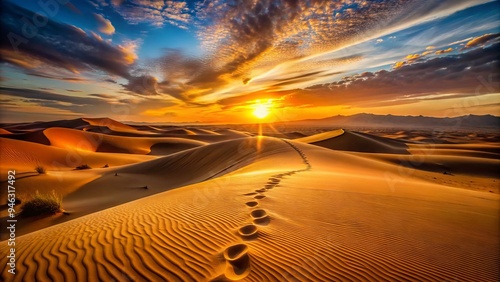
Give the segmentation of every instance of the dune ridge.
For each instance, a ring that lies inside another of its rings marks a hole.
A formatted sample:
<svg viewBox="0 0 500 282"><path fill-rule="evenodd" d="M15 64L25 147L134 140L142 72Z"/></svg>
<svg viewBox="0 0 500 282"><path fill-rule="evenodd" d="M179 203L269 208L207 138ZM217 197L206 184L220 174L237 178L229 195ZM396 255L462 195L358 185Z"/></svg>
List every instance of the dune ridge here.
<svg viewBox="0 0 500 282"><path fill-rule="evenodd" d="M63 149L24 141L4 138L0 138L0 142L2 163L0 167L4 169L17 169L20 171L33 171L37 165L43 166L47 169L52 169L56 170L65 169L73 169L78 165L87 164L94 168L106 165L113 166L135 163L154 158L153 156L146 156L126 154L106 153L98 153L87 151Z"/></svg>
<svg viewBox="0 0 500 282"><path fill-rule="evenodd" d="M206 145L207 143L200 141L169 137L133 137L111 136L103 134L82 131L62 128L50 128L43 131L52 146L62 148L77 149L96 152L122 153L135 154L168 154L200 146Z"/></svg>
<svg viewBox="0 0 500 282"><path fill-rule="evenodd" d="M351 131L335 130L297 139L295 140L297 141L315 145L335 150L350 151L358 152L375 153L404 154L408 154L407 150L408 146L403 142L397 141L382 137Z"/></svg>

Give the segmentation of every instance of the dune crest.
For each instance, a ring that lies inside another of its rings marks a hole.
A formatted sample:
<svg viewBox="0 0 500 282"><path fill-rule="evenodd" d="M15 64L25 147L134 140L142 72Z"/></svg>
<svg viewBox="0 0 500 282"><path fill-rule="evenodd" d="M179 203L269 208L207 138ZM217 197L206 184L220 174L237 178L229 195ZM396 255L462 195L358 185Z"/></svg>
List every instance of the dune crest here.
<svg viewBox="0 0 500 282"><path fill-rule="evenodd" d="M408 146L404 143L399 141L395 141L390 139L367 134L358 132L339 130L327 132L307 137L296 139L296 141L302 142L327 148L335 150L372 153L406 154L408 154L407 150Z"/></svg>
<svg viewBox="0 0 500 282"><path fill-rule="evenodd" d="M154 155L169 154L196 147L206 145L207 143L200 141L177 138L169 137L134 137L114 136L71 129L59 128L49 128L43 132L50 142L51 145L59 148L76 149L95 152L124 153L133 154L152 154Z"/></svg>

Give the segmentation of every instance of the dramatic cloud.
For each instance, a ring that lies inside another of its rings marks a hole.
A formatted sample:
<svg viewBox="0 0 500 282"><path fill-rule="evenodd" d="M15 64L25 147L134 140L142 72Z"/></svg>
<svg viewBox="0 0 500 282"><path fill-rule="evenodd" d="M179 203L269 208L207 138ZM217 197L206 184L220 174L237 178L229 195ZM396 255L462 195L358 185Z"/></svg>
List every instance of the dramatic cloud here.
<svg viewBox="0 0 500 282"><path fill-rule="evenodd" d="M489 93L495 93L500 91L498 65L498 55L500 51L500 42L489 47L476 49L463 54L435 58L405 66L389 71L384 70L373 73L365 73L348 77L336 82L324 85L318 85L302 90L298 89L289 93L283 97L287 104L295 106L302 105L354 105L359 106L376 104L382 101L396 101L396 104L438 94L450 94L464 96L471 96ZM445 95L438 96L434 99L449 98Z"/></svg>
<svg viewBox="0 0 500 282"><path fill-rule="evenodd" d="M110 20L107 19L102 16L103 15L98 14L94 14L94 16L99 26L99 31L107 35L111 35L115 33L115 29Z"/></svg>
<svg viewBox="0 0 500 282"><path fill-rule="evenodd" d="M34 13L9 2L4 3L0 34L4 39L0 45L0 61L14 65L28 75L59 80L55 83L77 82L87 84L82 93L96 93L96 87L87 81L107 82L101 94L86 94L90 100L77 101L84 107L95 107L96 101L106 105L134 101L134 113L149 113L162 117L183 107L194 113L198 110L243 107L254 99L274 99L279 107L308 107L328 105L376 105L382 103L407 103L449 95L467 96L474 92L479 83L477 77L496 78L497 57L491 55L497 51L498 35L482 21L462 34L459 25L464 22L456 13L471 13L474 25L479 17L472 7L489 0L399 0L377 1L355 0L273 0L251 1L223 0L201 1L138 0L89 0L90 5L81 5L82 13L95 17L100 34L89 32L97 27L95 22L69 21L80 25L83 29L48 18L40 28L32 25ZM16 93L26 102L80 112L82 107L52 93L37 93L37 98L27 92L3 89L4 93ZM111 21L120 27L112 42L103 35L114 35L115 29ZM65 85L58 88L63 91L73 87ZM159 100L167 101L159 111ZM182 32L170 25L189 29ZM489 85L496 92L499 86ZM194 47L196 38L200 45Z"/></svg>
<svg viewBox="0 0 500 282"><path fill-rule="evenodd" d="M348 1L312 0L300 1L278 0L254 1L235 1L216 0L200 2L196 5L196 15L199 38L205 51L203 59L193 73L187 72L191 67L179 67L175 64L165 63L162 68L164 73L163 79L169 83L169 92L175 97L190 98L194 97L199 102L209 102L224 96L233 96L252 92L259 88L267 90L275 86L263 83L275 79L267 76L284 77L315 72L322 73L336 65L329 64L328 54L362 42L372 40L376 41L382 36L437 17L445 16L462 9L484 2L486 0L430 1L426 2L407 0L373 1L356 0ZM288 89L294 86L301 87L300 83L315 83L320 77L311 76L307 78L283 84ZM169 76L173 71L177 76L173 79ZM179 77L179 73L186 73L185 77ZM190 58L182 58L187 62ZM352 63L346 60L344 64Z"/></svg>
<svg viewBox="0 0 500 282"><path fill-rule="evenodd" d="M40 63L62 68L74 73L85 71L99 70L126 78L130 77L129 68L137 58L134 44L122 45L113 45L94 34L88 34L79 28L47 19L46 25L40 28L30 27L21 19L33 19L35 13L5 1L3 5L3 12L1 22L1 35L5 40L1 41L0 49L2 60L28 69Z"/></svg>

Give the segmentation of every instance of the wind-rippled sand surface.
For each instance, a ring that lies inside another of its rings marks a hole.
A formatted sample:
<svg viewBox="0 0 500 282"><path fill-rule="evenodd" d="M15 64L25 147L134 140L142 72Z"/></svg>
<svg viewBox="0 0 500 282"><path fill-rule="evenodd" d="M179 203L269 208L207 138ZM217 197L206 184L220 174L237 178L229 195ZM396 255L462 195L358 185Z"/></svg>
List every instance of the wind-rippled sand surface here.
<svg viewBox="0 0 500 282"><path fill-rule="evenodd" d="M128 165L110 163L110 167L85 171L63 170L17 180L18 189L28 189L32 184L47 185L52 183L64 197L63 206L70 212L69 216L60 215L29 221L30 227L21 228L16 247L17 275L7 273L6 256L0 258L4 281L366 281L499 281L499 206L498 179L483 170L498 168L499 162L492 157L491 145L445 147L442 155L437 148L430 154L425 154L416 146L359 133L337 131L297 141L266 137L248 137L220 132L226 141L199 140L193 148L153 159L131 159L133 154L116 154L122 162L134 162ZM8 157L19 155L25 143L45 147L48 153L67 149L2 138L2 142L10 146ZM422 167L403 165L398 161L419 154L424 157ZM477 189L448 185L446 181L466 182L470 179L483 181ZM453 166L471 160L478 166L462 171ZM444 160L450 174L442 174L443 166L435 165L440 156L453 156ZM57 186L56 174L69 175L68 185ZM107 153L89 152L87 158L108 157ZM141 144L145 150L154 145L146 137ZM219 136L211 133L191 130L190 136L207 134ZM7 253L7 245L4 240L0 245L0 253ZM120 139L107 139L125 146L130 144ZM20 161L17 169L33 169ZM485 190L485 184L497 189L492 192Z"/></svg>

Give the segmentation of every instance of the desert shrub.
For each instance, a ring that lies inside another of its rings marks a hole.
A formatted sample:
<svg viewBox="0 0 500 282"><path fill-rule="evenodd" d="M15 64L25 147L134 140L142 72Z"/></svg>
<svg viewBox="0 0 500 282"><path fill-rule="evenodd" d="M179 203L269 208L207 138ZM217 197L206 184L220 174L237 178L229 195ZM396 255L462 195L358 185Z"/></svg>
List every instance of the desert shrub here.
<svg viewBox="0 0 500 282"><path fill-rule="evenodd" d="M76 170L91 169L91 167L89 165L85 164L78 166L75 168Z"/></svg>
<svg viewBox="0 0 500 282"><path fill-rule="evenodd" d="M58 195L53 191L50 193L42 194L37 191L35 195L29 200L25 202L21 209L21 216L27 217L41 215L54 214L62 211L62 197Z"/></svg>
<svg viewBox="0 0 500 282"><path fill-rule="evenodd" d="M37 165L35 168L36 172L40 174L45 174L46 172L46 171L45 167L41 166L42 165Z"/></svg>

